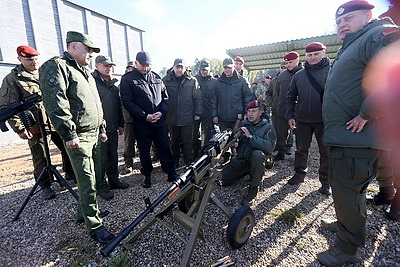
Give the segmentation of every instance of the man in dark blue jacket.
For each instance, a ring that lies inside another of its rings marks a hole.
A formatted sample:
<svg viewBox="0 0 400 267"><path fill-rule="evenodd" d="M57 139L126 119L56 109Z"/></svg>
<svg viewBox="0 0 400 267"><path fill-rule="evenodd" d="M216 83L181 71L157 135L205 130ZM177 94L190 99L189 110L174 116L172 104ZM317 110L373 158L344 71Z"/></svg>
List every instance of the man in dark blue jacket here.
<svg viewBox="0 0 400 267"><path fill-rule="evenodd" d="M122 78L120 86L121 99L124 106L133 118L133 123L135 130L140 156L141 166L141 172L145 177L142 185L145 189L151 187L151 173L153 169L150 153L151 144L153 141L159 155L161 166L164 172L168 174L168 181L174 181L178 176L175 171L166 131L164 120L167 110L167 101L168 97L165 86L159 76L150 70L151 61L150 56L147 52L139 52L136 57L135 65L135 69L125 74Z"/></svg>

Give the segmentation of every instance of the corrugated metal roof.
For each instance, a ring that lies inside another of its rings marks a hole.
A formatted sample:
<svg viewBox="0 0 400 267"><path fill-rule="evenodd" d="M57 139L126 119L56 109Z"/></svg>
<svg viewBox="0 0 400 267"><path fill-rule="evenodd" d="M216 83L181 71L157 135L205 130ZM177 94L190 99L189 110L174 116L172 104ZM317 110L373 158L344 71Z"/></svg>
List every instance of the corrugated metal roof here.
<svg viewBox="0 0 400 267"><path fill-rule="evenodd" d="M304 47L311 42L317 41L323 43L326 47L327 56L332 59L335 57L337 51L341 46L342 42L335 33L331 35L327 35L286 41L261 45L240 48L230 49L226 51L229 56L233 58L240 55L245 61L245 68L249 71L272 69L279 68L284 56L287 52L294 51L298 52L301 56L304 55Z"/></svg>

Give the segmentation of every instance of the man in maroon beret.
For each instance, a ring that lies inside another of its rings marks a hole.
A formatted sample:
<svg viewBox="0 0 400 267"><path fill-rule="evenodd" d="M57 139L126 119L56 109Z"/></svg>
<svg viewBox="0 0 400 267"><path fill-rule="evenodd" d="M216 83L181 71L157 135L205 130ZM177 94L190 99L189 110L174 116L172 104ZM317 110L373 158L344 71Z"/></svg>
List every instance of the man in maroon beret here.
<svg viewBox="0 0 400 267"><path fill-rule="evenodd" d="M286 98L292 78L295 73L303 68L302 64L300 62L299 53L292 51L285 54L284 59L285 60L287 69L280 74L277 78L276 90L277 112L277 143L276 148L279 152L274 156L275 161L284 160L285 158L285 154L289 152L291 146L290 145L289 138L292 134L291 132L285 116L286 114ZM275 100L275 94L274 97Z"/></svg>
<svg viewBox="0 0 400 267"><path fill-rule="evenodd" d="M268 155L273 152L276 142L276 137L274 128L267 119L262 117L263 113L263 106L260 100L252 100L247 106L247 117L244 121L241 130L244 133L234 145L237 149L237 156L228 163L222 170L222 186L228 186L247 175L250 175L250 184L247 195L243 199L242 204L245 205L250 206L253 200L256 196L265 170L265 161Z"/></svg>
<svg viewBox="0 0 400 267"><path fill-rule="evenodd" d="M286 117L290 127L295 132L296 138L296 147L294 167L295 174L287 183L293 185L303 183L307 172L307 167L308 153L311 143L314 133L318 143L320 157L319 178L321 185L319 192L323 194L330 194L330 188L328 180L328 148L324 145L322 140L324 127L322 116L322 101L323 93L330 66L329 60L325 55L326 46L319 42L313 42L305 46L305 58L306 60L305 67L294 74L290 86L287 96Z"/></svg>
<svg viewBox="0 0 400 267"><path fill-rule="evenodd" d="M341 266L346 263L352 263L358 261L360 256L360 248L365 245L366 233L366 190L370 182L376 175L380 149L387 149L377 142L381 137L375 132L377 120L372 112L374 98L364 92L362 82L365 70L371 59L384 47L394 41L400 39L400 32L397 26L389 19L379 19L371 21L373 5L365 1L357 1L353 0L340 5L335 13L337 34L343 43L330 70L325 89L322 111L325 126L324 131L324 143L330 147L330 158L329 180L332 190L337 222L327 223L323 222L323 226L330 230L336 231L334 246L329 250L317 255L318 260L325 266Z"/></svg>
<svg viewBox="0 0 400 267"><path fill-rule="evenodd" d="M234 59L234 67L237 72L241 75L243 76L244 69L243 71L243 69L245 61L244 60L241 56L236 56Z"/></svg>
<svg viewBox="0 0 400 267"><path fill-rule="evenodd" d="M23 45L16 49L18 59L21 63L11 70L11 72L4 79L0 91L0 106L9 105L25 99L34 94L41 94L39 86L39 53L33 48L29 46ZM46 159L45 150L43 142L43 138L40 133L39 125L35 124L27 130L20 119L16 114L8 120L9 125L18 136L22 139L27 140L31 152L34 169L34 176L37 180L46 164ZM67 179L75 179L71 165L60 137L48 122L46 113L42 112L43 117L46 128L52 140L60 150L62 154L63 163L63 167ZM41 189L41 193L44 199L50 199L55 197L55 193L51 187L51 182L46 171L40 183ZM35 121L39 121L38 109L45 110L41 101L28 110L33 114Z"/></svg>

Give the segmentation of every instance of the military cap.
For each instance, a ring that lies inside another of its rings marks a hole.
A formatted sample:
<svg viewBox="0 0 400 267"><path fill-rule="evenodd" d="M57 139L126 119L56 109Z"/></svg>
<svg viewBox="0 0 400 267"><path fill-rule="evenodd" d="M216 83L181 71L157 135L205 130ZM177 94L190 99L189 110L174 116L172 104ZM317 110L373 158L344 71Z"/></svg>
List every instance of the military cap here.
<svg viewBox="0 0 400 267"><path fill-rule="evenodd" d="M185 67L186 65L184 60L179 58L178 58L174 60L174 66L181 66Z"/></svg>
<svg viewBox="0 0 400 267"><path fill-rule="evenodd" d="M353 1L349 1L339 6L335 14L335 17L336 19L341 16L350 12L352 12L358 10L370 10L374 8L374 5L371 4L364 0L351 0Z"/></svg>
<svg viewBox="0 0 400 267"><path fill-rule="evenodd" d="M113 66L117 65L113 62L112 61L110 57L108 56L98 55L95 60L95 64L100 63L106 66L111 65L115 65Z"/></svg>
<svg viewBox="0 0 400 267"><path fill-rule="evenodd" d="M272 76L270 75L266 75L266 77L264 78L271 79L272 79Z"/></svg>
<svg viewBox="0 0 400 267"><path fill-rule="evenodd" d="M305 46L305 49L306 53L318 51L326 49L326 46L323 44L319 42L313 42L309 43L309 44Z"/></svg>
<svg viewBox="0 0 400 267"><path fill-rule="evenodd" d="M247 105L246 109L250 109L263 107L262 103L258 100L254 100L252 101Z"/></svg>
<svg viewBox="0 0 400 267"><path fill-rule="evenodd" d="M131 67L135 67L134 61L129 61L127 64L126 68Z"/></svg>
<svg viewBox="0 0 400 267"><path fill-rule="evenodd" d="M151 58L149 53L147 52L145 52L141 51L143 52L138 52L136 56L136 60L142 65L150 65L151 63Z"/></svg>
<svg viewBox="0 0 400 267"><path fill-rule="evenodd" d="M67 34L66 42L67 44L73 42L80 42L88 47L93 49L94 51L94 52L98 53L100 52L100 48L94 44L90 36L86 34L74 31L68 31Z"/></svg>
<svg viewBox="0 0 400 267"><path fill-rule="evenodd" d="M234 62L233 62L232 58L225 58L223 61L223 67L232 67L234 66Z"/></svg>
<svg viewBox="0 0 400 267"><path fill-rule="evenodd" d="M290 52L289 52L284 56L284 60L286 61L293 60L299 58L300 55L296 52L292 51Z"/></svg>
<svg viewBox="0 0 400 267"><path fill-rule="evenodd" d="M17 54L22 57L28 57L26 58L32 57L40 55L39 54L35 49L29 46L23 45L18 47L17 48Z"/></svg>
<svg viewBox="0 0 400 267"><path fill-rule="evenodd" d="M234 59L234 61L238 61L244 64L245 63L244 59L240 56L236 56Z"/></svg>
<svg viewBox="0 0 400 267"><path fill-rule="evenodd" d="M210 70L210 62L207 60L203 60L202 62L201 60L200 66L200 70Z"/></svg>

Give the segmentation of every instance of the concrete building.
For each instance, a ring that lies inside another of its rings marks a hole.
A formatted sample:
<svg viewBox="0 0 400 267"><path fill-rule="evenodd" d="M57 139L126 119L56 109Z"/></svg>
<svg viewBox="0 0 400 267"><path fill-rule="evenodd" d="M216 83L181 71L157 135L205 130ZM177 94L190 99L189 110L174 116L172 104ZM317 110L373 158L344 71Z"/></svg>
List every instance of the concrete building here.
<svg viewBox="0 0 400 267"><path fill-rule="evenodd" d="M35 48L41 55L40 60L42 63L52 57L62 55L66 48L65 38L68 31L77 31L86 33L90 35L95 43L99 45L101 50L101 54L110 56L117 65L114 70L115 74L120 75L124 73L127 62L135 59L136 53L143 50L143 30L140 29L81 6L67 0L0 0L0 7L0 81L8 74L13 67L19 63L16 52L16 48L20 45L28 45ZM94 57L98 56L94 53Z"/></svg>

